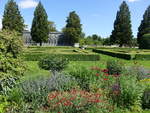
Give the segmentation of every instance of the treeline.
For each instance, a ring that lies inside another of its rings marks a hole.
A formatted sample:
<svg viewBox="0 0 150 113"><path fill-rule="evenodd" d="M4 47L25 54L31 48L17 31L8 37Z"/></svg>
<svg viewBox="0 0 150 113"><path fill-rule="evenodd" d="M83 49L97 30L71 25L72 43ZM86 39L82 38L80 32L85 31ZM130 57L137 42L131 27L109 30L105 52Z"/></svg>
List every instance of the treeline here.
<svg viewBox="0 0 150 113"><path fill-rule="evenodd" d="M101 38L100 36L94 35L86 37L85 36L82 30L82 26L79 15L74 11L70 12L69 16L67 17L66 24L62 31L64 34L64 38L66 45L72 45L75 43L79 43L82 45L86 44L89 45L119 45L120 47L124 46L126 47L139 46L140 49L150 49L150 6L147 8L143 16L143 20L142 20L138 30L137 38L133 38L132 28L131 21L131 14L128 6L126 2L124 0L123 2L120 6L119 10L117 12L116 18L114 22L114 29L113 29L110 37L105 39ZM41 46L43 42L47 42L48 40L48 36L49 32L53 32L57 31L54 22L50 21L48 21L48 16L45 9L41 2L40 1L34 12L34 16L31 29L31 34L32 38L36 43L40 43ZM14 30L20 33L22 33L26 26L24 23L23 17L21 15L18 6L14 0L9 0L5 7L2 23L3 24L3 28L1 29L5 29ZM95 37L97 38L92 38Z"/></svg>

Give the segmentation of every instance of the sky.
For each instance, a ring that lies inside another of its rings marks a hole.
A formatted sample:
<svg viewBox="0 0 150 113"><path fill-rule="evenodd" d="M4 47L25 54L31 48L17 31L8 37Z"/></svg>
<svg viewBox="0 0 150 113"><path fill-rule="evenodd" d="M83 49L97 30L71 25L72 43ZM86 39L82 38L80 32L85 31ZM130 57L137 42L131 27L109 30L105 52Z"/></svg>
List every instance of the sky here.
<svg viewBox="0 0 150 113"><path fill-rule="evenodd" d="M53 21L55 22L56 26L59 31L66 25L66 19L71 11L76 11L76 12L80 17L83 30L83 31L86 35L86 36L94 34L98 34L102 37L106 37L110 36L113 29L113 25L116 17L116 14L119 9L119 7L123 0L41 0L41 1L45 8L48 15L48 20ZM143 15L146 9L150 4L150 0L125 0L129 6L131 13L132 28L134 37L136 37L138 29L138 28L143 17ZM23 17L26 25L27 24L28 26L29 31L32 23L33 15L35 8L40 0L14 0L18 3L21 14ZM8 0L0 0L0 28L2 27L1 23L3 15L5 4L6 4Z"/></svg>

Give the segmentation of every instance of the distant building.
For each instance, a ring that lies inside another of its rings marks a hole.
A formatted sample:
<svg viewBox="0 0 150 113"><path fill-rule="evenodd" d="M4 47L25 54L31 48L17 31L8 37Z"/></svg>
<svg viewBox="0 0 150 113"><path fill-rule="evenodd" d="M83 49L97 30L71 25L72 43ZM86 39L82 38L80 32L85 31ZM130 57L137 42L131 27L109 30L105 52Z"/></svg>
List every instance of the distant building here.
<svg viewBox="0 0 150 113"><path fill-rule="evenodd" d="M42 43L43 46L65 46L64 40L63 35L64 37L63 33L59 32L53 32L49 33L49 38L47 43ZM27 46L34 45L38 45L40 44L35 42L32 40L31 33L29 31L25 30L24 32L23 30L23 38L24 44Z"/></svg>

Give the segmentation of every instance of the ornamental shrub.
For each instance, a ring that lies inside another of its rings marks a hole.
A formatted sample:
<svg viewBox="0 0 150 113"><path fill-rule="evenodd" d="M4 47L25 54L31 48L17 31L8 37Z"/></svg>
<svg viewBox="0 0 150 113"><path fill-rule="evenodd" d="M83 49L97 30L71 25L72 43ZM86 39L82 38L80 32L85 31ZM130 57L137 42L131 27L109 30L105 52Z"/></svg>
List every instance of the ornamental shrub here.
<svg viewBox="0 0 150 113"><path fill-rule="evenodd" d="M25 70L23 63L20 59L20 55L22 51L23 47L22 39L21 38L20 34L14 31L2 30L4 31L0 31L0 93L5 93L6 95L7 90L9 90L13 87L16 80L24 73L24 68Z"/></svg>
<svg viewBox="0 0 150 113"><path fill-rule="evenodd" d="M39 61L39 67L43 69L52 71L53 72L57 71L57 72L61 71L66 67L69 62L68 59L67 59L63 57L59 57L55 55L51 55L53 56L47 56Z"/></svg>
<svg viewBox="0 0 150 113"><path fill-rule="evenodd" d="M109 60L108 62L107 60L107 65L108 73L112 75L116 75L115 74L119 75L123 72L124 68L124 67L123 63L117 60Z"/></svg>

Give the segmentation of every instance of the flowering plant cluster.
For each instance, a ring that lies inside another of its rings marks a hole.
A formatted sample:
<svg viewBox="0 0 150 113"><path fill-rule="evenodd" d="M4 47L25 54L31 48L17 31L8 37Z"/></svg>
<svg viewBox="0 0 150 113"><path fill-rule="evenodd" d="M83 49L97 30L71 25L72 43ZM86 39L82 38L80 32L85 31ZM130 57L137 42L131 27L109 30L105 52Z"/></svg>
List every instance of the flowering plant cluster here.
<svg viewBox="0 0 150 113"><path fill-rule="evenodd" d="M117 73L115 73L111 75L109 74L109 70L107 69L102 69L98 67L92 67L91 70L96 71L95 77L96 76L98 78L96 83L100 84L99 87L99 88L103 88L103 90L105 90L107 98L113 98L114 101L116 101L120 95L121 94L120 79L121 75Z"/></svg>
<svg viewBox="0 0 150 113"><path fill-rule="evenodd" d="M95 80L97 80L96 83L100 84L100 87L98 88L110 89L114 83L115 85L117 81L118 84L118 80L120 76L120 74L115 74L111 75L109 74L109 70L107 69L102 69L98 67L93 67L90 69L96 72L96 74L95 75L97 79Z"/></svg>
<svg viewBox="0 0 150 113"><path fill-rule="evenodd" d="M89 92L81 90L73 89L71 91L67 91L59 92L56 91L49 93L48 97L49 109L50 110L54 111L54 110L58 112L63 112L61 111L65 110L65 112L71 112L72 110L77 112L81 111L85 111L89 109L94 106L96 106L96 107L105 109L110 110L109 108L111 107L105 105L109 104L108 103L106 99L104 99L104 96L100 93L96 92L98 93Z"/></svg>

